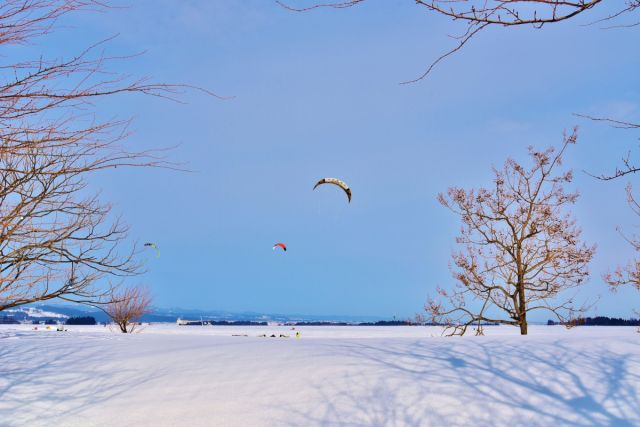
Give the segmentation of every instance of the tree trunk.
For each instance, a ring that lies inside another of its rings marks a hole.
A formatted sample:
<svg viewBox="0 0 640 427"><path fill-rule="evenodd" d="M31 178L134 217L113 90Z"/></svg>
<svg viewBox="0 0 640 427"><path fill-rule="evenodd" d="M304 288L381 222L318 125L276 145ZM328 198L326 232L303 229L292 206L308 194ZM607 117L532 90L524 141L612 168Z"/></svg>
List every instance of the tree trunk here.
<svg viewBox="0 0 640 427"><path fill-rule="evenodd" d="M519 298L519 320L521 335L527 335L528 326L527 319L526 301L525 297L524 286L523 283L520 287Z"/></svg>
<svg viewBox="0 0 640 427"><path fill-rule="evenodd" d="M520 324L521 335L527 335L528 326L526 318L526 311L523 315L523 317Z"/></svg>

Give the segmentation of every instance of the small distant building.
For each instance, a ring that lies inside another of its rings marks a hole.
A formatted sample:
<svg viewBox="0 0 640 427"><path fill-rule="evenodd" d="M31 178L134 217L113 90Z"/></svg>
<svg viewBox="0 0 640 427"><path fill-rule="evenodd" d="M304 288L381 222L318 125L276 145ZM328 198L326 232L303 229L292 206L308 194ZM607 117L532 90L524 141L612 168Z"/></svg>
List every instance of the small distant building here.
<svg viewBox="0 0 640 427"><path fill-rule="evenodd" d="M208 325L209 323L208 321L196 320L186 320L178 318L176 321L177 325L186 326L199 326Z"/></svg>

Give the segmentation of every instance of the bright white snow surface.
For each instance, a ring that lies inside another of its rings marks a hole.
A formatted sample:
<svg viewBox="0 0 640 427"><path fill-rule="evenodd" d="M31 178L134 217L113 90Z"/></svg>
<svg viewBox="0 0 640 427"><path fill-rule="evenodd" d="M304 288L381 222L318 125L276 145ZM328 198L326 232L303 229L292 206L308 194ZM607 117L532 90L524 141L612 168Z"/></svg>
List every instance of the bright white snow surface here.
<svg viewBox="0 0 640 427"><path fill-rule="evenodd" d="M631 327L584 327L567 330L559 326L531 326L530 336L520 337L516 328L489 327L484 337L440 338L439 327L297 327L303 337L296 339L290 327L244 327L152 325L135 335L120 334L101 326L68 327L68 332L33 331L30 325L4 325L0 327L0 425L9 426L399 426L640 426L640 335ZM288 334L291 338L262 338L262 334Z"/></svg>

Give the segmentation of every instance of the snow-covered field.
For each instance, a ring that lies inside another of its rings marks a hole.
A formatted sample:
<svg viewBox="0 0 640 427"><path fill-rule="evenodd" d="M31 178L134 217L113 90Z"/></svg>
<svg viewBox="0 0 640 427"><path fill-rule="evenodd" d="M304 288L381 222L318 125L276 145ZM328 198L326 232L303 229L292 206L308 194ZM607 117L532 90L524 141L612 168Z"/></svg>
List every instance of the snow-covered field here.
<svg viewBox="0 0 640 427"><path fill-rule="evenodd" d="M304 426L325 425L372 426L640 426L640 336L634 328L585 327L568 330L558 326L533 326L528 337L517 336L517 328L490 327L484 337L444 338L437 327L299 327L301 339L288 327L180 327L173 325L148 325L141 334L123 335L104 327L68 327L68 332L34 331L27 325L1 325L0 330L0 426ZM263 338L261 334L287 334L290 338Z"/></svg>

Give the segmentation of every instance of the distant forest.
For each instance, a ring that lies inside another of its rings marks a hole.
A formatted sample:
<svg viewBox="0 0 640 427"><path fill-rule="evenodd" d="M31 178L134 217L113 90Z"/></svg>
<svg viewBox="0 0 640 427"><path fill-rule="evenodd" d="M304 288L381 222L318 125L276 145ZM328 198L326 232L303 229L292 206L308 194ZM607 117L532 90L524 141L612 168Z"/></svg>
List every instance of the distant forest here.
<svg viewBox="0 0 640 427"><path fill-rule="evenodd" d="M596 317L589 317L577 319L569 323L570 325L577 326L640 326L640 319L630 319L614 318L602 316L598 316ZM558 325L565 324L560 322L556 322L552 320L548 320L547 325Z"/></svg>
<svg viewBox="0 0 640 427"><path fill-rule="evenodd" d="M96 319L92 316L80 316L78 317L72 317L66 320L66 324L69 325L95 325L97 324Z"/></svg>
<svg viewBox="0 0 640 427"><path fill-rule="evenodd" d="M287 325L298 326L400 326L413 325L417 324L408 320L404 320L382 321L383 320L375 322L366 322L354 323L342 322L320 321L307 321L295 322L291 323L287 322Z"/></svg>

